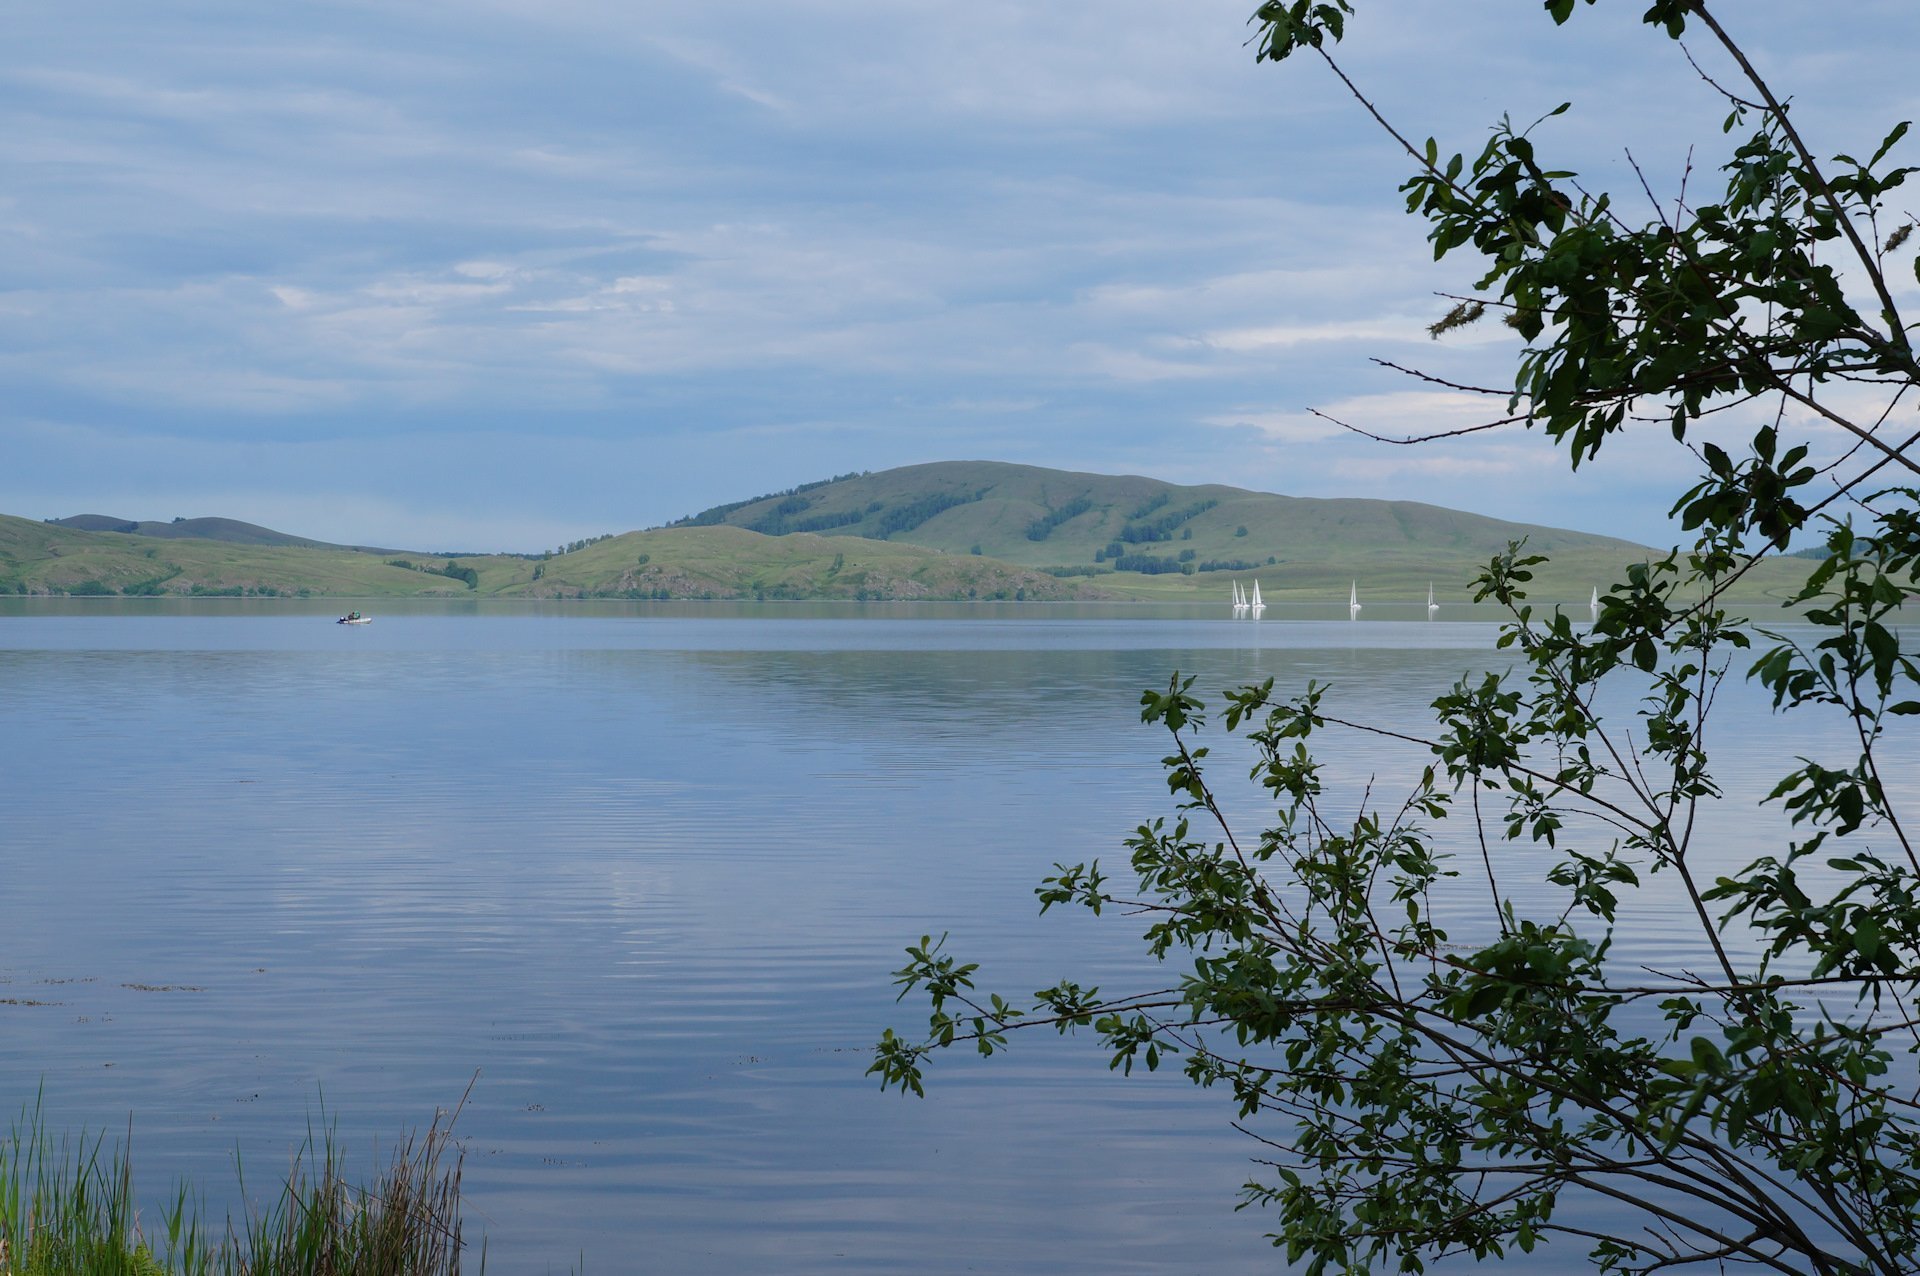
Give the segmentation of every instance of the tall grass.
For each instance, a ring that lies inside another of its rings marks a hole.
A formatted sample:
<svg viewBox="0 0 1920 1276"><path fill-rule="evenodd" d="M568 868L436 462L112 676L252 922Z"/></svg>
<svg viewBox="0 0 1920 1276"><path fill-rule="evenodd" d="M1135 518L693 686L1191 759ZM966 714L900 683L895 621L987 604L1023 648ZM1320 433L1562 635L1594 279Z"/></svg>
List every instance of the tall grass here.
<svg viewBox="0 0 1920 1276"><path fill-rule="evenodd" d="M264 1204L247 1203L242 1216L213 1231L204 1226L188 1186L179 1186L149 1235L134 1204L129 1144L49 1135L38 1102L0 1139L0 1276L459 1276L464 1248L459 1204L463 1154L451 1132L460 1108L438 1114L424 1136L409 1136L396 1149L386 1170L369 1186L354 1185L345 1175L333 1129L309 1130L278 1188ZM248 1200L243 1172L240 1195Z"/></svg>

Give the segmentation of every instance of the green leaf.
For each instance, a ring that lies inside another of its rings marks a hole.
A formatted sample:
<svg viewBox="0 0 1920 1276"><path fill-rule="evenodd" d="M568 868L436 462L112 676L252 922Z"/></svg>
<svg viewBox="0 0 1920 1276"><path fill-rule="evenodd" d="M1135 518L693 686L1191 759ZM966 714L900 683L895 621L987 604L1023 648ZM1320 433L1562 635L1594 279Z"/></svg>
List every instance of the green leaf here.
<svg viewBox="0 0 1920 1276"><path fill-rule="evenodd" d="M1910 121L1902 121L1893 128L1868 162L1866 168L1871 168L1879 162L1905 135L1910 129Z"/></svg>
<svg viewBox="0 0 1920 1276"><path fill-rule="evenodd" d="M1694 1037L1690 1043L1690 1052L1695 1063L1703 1072L1715 1075L1723 1074L1727 1068L1726 1058L1716 1043L1705 1037Z"/></svg>

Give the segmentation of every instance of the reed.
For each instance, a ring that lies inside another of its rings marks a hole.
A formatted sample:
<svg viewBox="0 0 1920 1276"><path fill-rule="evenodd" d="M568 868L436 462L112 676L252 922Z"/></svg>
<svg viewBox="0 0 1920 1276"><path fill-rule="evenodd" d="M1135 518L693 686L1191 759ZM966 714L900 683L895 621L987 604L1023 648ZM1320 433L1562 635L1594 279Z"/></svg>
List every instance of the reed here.
<svg viewBox="0 0 1920 1276"><path fill-rule="evenodd" d="M458 1109L438 1115L424 1136L409 1136L397 1147L384 1174L369 1187L356 1186L345 1176L331 1129L317 1138L311 1128L272 1202L237 1226L231 1221L212 1271L218 1276L459 1276L464 1246L459 1205L463 1153L451 1135Z"/></svg>
<svg viewBox="0 0 1920 1276"><path fill-rule="evenodd" d="M438 1113L425 1135L409 1135L395 1150L384 1172L369 1185L354 1184L346 1174L333 1128L309 1129L284 1176L263 1204L251 1203L243 1170L239 1184L245 1212L216 1229L206 1227L188 1186L179 1185L149 1236L134 1202L128 1141L109 1145L103 1137L56 1138L47 1131L38 1100L0 1139L0 1276L460 1276L464 1247L460 1208L462 1152L451 1132L460 1109Z"/></svg>

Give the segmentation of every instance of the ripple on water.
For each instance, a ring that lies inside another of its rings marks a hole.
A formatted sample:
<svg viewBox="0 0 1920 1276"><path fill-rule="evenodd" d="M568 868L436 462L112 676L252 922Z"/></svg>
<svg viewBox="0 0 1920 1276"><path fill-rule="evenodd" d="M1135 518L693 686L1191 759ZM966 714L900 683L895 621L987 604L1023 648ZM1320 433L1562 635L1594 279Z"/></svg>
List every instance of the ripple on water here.
<svg viewBox="0 0 1920 1276"><path fill-rule="evenodd" d="M1167 812L1159 735L1138 724L1138 692L1183 669L1209 694L1238 680L1329 681L1349 717L1403 722L1460 674L1495 661L1487 626L1236 624L1208 619L824 616L445 615L398 613L343 641L321 615L0 616L0 760L8 806L0 997L48 1004L0 1006L0 1096L26 1101L43 1079L55 1123L119 1127L130 1114L149 1187L189 1172L222 1210L235 1151L252 1167L278 1165L322 1103L356 1156L453 1101L481 1074L463 1121L471 1202L495 1271L626 1270L641 1252L650 1271L1272 1271L1258 1217L1227 1212L1255 1149L1227 1128L1228 1108L1173 1077L1116 1081L1090 1043L1026 1042L1002 1062L943 1061L929 1102L882 1097L861 1073L880 1026L912 1022L889 982L904 942L943 931L1014 991L1086 972L1111 985L1168 978L1138 955L1134 921L1036 915L1031 887L1055 860L1125 862L1120 840L1141 820ZM1421 753L1327 738L1331 802L1352 802L1371 777L1383 790L1425 761ZM1635 961L1689 965L1678 898L1667 894L1619 935ZM1732 775L1745 803L1765 784L1764 706L1731 696ZM1705 860L1728 867L1778 830L1774 815L1737 803ZM1482 887L1468 876L1449 903L1463 939L1486 921ZM1235 823L1258 827L1259 795L1228 790ZM1512 891L1545 899L1524 855L1511 864Z"/></svg>

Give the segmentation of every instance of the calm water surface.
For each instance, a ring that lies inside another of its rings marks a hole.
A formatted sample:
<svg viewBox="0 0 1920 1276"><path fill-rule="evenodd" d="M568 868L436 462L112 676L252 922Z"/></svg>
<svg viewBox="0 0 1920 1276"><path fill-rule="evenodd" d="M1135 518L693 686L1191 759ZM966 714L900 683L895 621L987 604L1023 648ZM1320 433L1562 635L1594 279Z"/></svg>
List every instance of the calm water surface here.
<svg viewBox="0 0 1920 1276"><path fill-rule="evenodd" d="M1068 975L1114 987L1155 978L1126 919L1036 915L1031 888L1055 860L1125 862L1120 840L1140 821L1165 812L1161 736L1137 722L1138 691L1180 668L1209 692L1246 679L1328 680L1351 717L1407 723L1457 676L1499 663L1491 623L1332 623L1343 608L1249 623L1142 608L388 607L366 628L335 627L321 604L9 604L0 611L0 1106L28 1104L41 1084L55 1126L125 1127L151 1192L186 1174L226 1210L236 1153L264 1180L323 1107L360 1163L478 1080L463 1118L470 1217L496 1272L1268 1272L1283 1269L1256 1214L1229 1211L1255 1148L1228 1128L1226 1101L1171 1077L1112 1079L1091 1041L1023 1040L1000 1061L940 1060L927 1101L883 1095L861 1074L880 1028L924 1021L889 985L904 943L930 931L985 963L985 984L1023 992ZM1763 783L1764 705L1743 691L1726 705L1734 786ZM1330 741L1333 769L1351 780L1404 775L1418 757ZM1685 961L1657 907L1626 938L1650 959ZM1734 828L1770 828L1742 799ZM1260 804L1237 790L1233 809L1251 822Z"/></svg>

